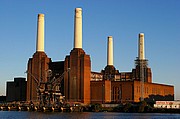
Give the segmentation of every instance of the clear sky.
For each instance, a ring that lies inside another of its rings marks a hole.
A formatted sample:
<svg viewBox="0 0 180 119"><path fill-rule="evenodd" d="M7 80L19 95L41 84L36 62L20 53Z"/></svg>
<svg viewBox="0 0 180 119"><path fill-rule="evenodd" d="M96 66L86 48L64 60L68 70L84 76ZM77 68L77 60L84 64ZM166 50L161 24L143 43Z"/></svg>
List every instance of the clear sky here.
<svg viewBox="0 0 180 119"><path fill-rule="evenodd" d="M175 87L175 99L180 99L180 0L0 0L0 95L5 95L6 85L6 81L13 81L13 77L26 77L25 71L26 71L28 59L31 58L36 49L37 16L39 12L45 14L45 51L50 58L54 61L61 61L65 59L65 56L69 54L73 46L74 26L73 27L74 19L74 9L80 6L83 10L83 48L87 54L89 54L91 58L92 71L101 71L107 64L106 56L107 42L107 37L112 34L114 42L114 65L120 72L131 71L134 66L134 61L137 56L138 33L143 32L145 35L145 56L149 61L149 65L152 69L153 77L153 82L158 83L174 85Z"/></svg>

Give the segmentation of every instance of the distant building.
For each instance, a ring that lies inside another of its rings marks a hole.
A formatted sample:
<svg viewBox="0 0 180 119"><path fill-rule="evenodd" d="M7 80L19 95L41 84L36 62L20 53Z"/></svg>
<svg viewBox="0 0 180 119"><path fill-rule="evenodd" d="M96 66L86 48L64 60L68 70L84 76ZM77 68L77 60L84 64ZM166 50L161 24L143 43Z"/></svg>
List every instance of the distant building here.
<svg viewBox="0 0 180 119"><path fill-rule="evenodd" d="M6 102L6 96L0 96L0 103Z"/></svg>
<svg viewBox="0 0 180 119"><path fill-rule="evenodd" d="M14 78L14 81L10 82L7 82L6 93L6 97L7 95L6 101L10 102L11 101L25 101L26 99L26 95L27 81L24 81L27 79L23 78L19 77L20 78Z"/></svg>
<svg viewBox="0 0 180 119"><path fill-rule="evenodd" d="M154 108L161 108L174 109L180 109L180 101L156 101L155 105L154 103Z"/></svg>

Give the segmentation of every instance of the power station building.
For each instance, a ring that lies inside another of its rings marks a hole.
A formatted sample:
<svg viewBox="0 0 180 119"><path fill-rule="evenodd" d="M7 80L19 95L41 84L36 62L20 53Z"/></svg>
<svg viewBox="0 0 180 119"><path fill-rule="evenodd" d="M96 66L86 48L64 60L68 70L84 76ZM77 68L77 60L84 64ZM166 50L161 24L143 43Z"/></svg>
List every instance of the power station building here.
<svg viewBox="0 0 180 119"><path fill-rule="evenodd" d="M148 61L145 57L144 42L144 33L139 33L138 56L135 60L135 67L129 72L121 72L114 67L113 60L113 37L108 35L107 42L107 65L103 70L99 72L95 72L91 71L91 59L89 55L83 50L82 43L82 8L75 8L74 25L74 46L69 55L66 56L64 61L54 62L47 56L44 50L44 14L39 14L38 17L37 42L36 47L36 51L33 56L28 62L27 73L27 101L35 101L38 97L37 88L43 88L47 85L43 85L40 87L40 83L47 82L52 77L56 77L63 76L63 80L61 80L61 84L59 87L67 102L80 102L85 104L94 103L117 103L129 101L130 102L138 102L144 100L148 101L165 100L174 100L174 86L154 83L152 81L152 74L151 69L148 65ZM51 70L50 75L48 74Z"/></svg>

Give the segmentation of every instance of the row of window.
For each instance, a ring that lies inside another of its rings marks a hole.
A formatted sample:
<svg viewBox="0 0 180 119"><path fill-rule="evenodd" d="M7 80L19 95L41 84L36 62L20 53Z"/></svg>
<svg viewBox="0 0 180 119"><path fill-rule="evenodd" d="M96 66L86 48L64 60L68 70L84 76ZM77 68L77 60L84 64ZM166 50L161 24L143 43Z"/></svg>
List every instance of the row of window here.
<svg viewBox="0 0 180 119"><path fill-rule="evenodd" d="M144 87L144 93L147 94L149 93L149 88L148 87ZM137 93L140 93L141 91L141 87L139 86L137 86Z"/></svg>
<svg viewBox="0 0 180 119"><path fill-rule="evenodd" d="M158 88L152 88L152 89L148 87L144 87L144 92L145 94L149 94L150 93L155 94L167 95L171 93L169 90L165 89L162 91L162 89ZM139 93L141 93L141 86L137 86L136 88L136 92ZM162 93L163 93L164 94L162 94Z"/></svg>

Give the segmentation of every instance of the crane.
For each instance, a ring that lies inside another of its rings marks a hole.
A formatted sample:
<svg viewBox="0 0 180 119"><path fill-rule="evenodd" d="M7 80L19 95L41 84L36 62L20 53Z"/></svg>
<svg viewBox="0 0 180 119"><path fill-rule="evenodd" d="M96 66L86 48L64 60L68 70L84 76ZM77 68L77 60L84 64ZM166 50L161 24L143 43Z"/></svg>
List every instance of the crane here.
<svg viewBox="0 0 180 119"><path fill-rule="evenodd" d="M36 83L38 84L37 87L37 94L38 98L39 106L50 106L54 105L53 106L62 104L64 99L64 95L63 97L60 90L60 85L64 77L65 72L69 72L70 70L70 68L69 68L63 72L60 76L56 78L55 76L51 78L51 74L52 72L51 70L47 70L49 74L49 80L46 81L48 82L42 82L42 81L37 79L34 75L27 71L24 73L27 73L31 75Z"/></svg>

